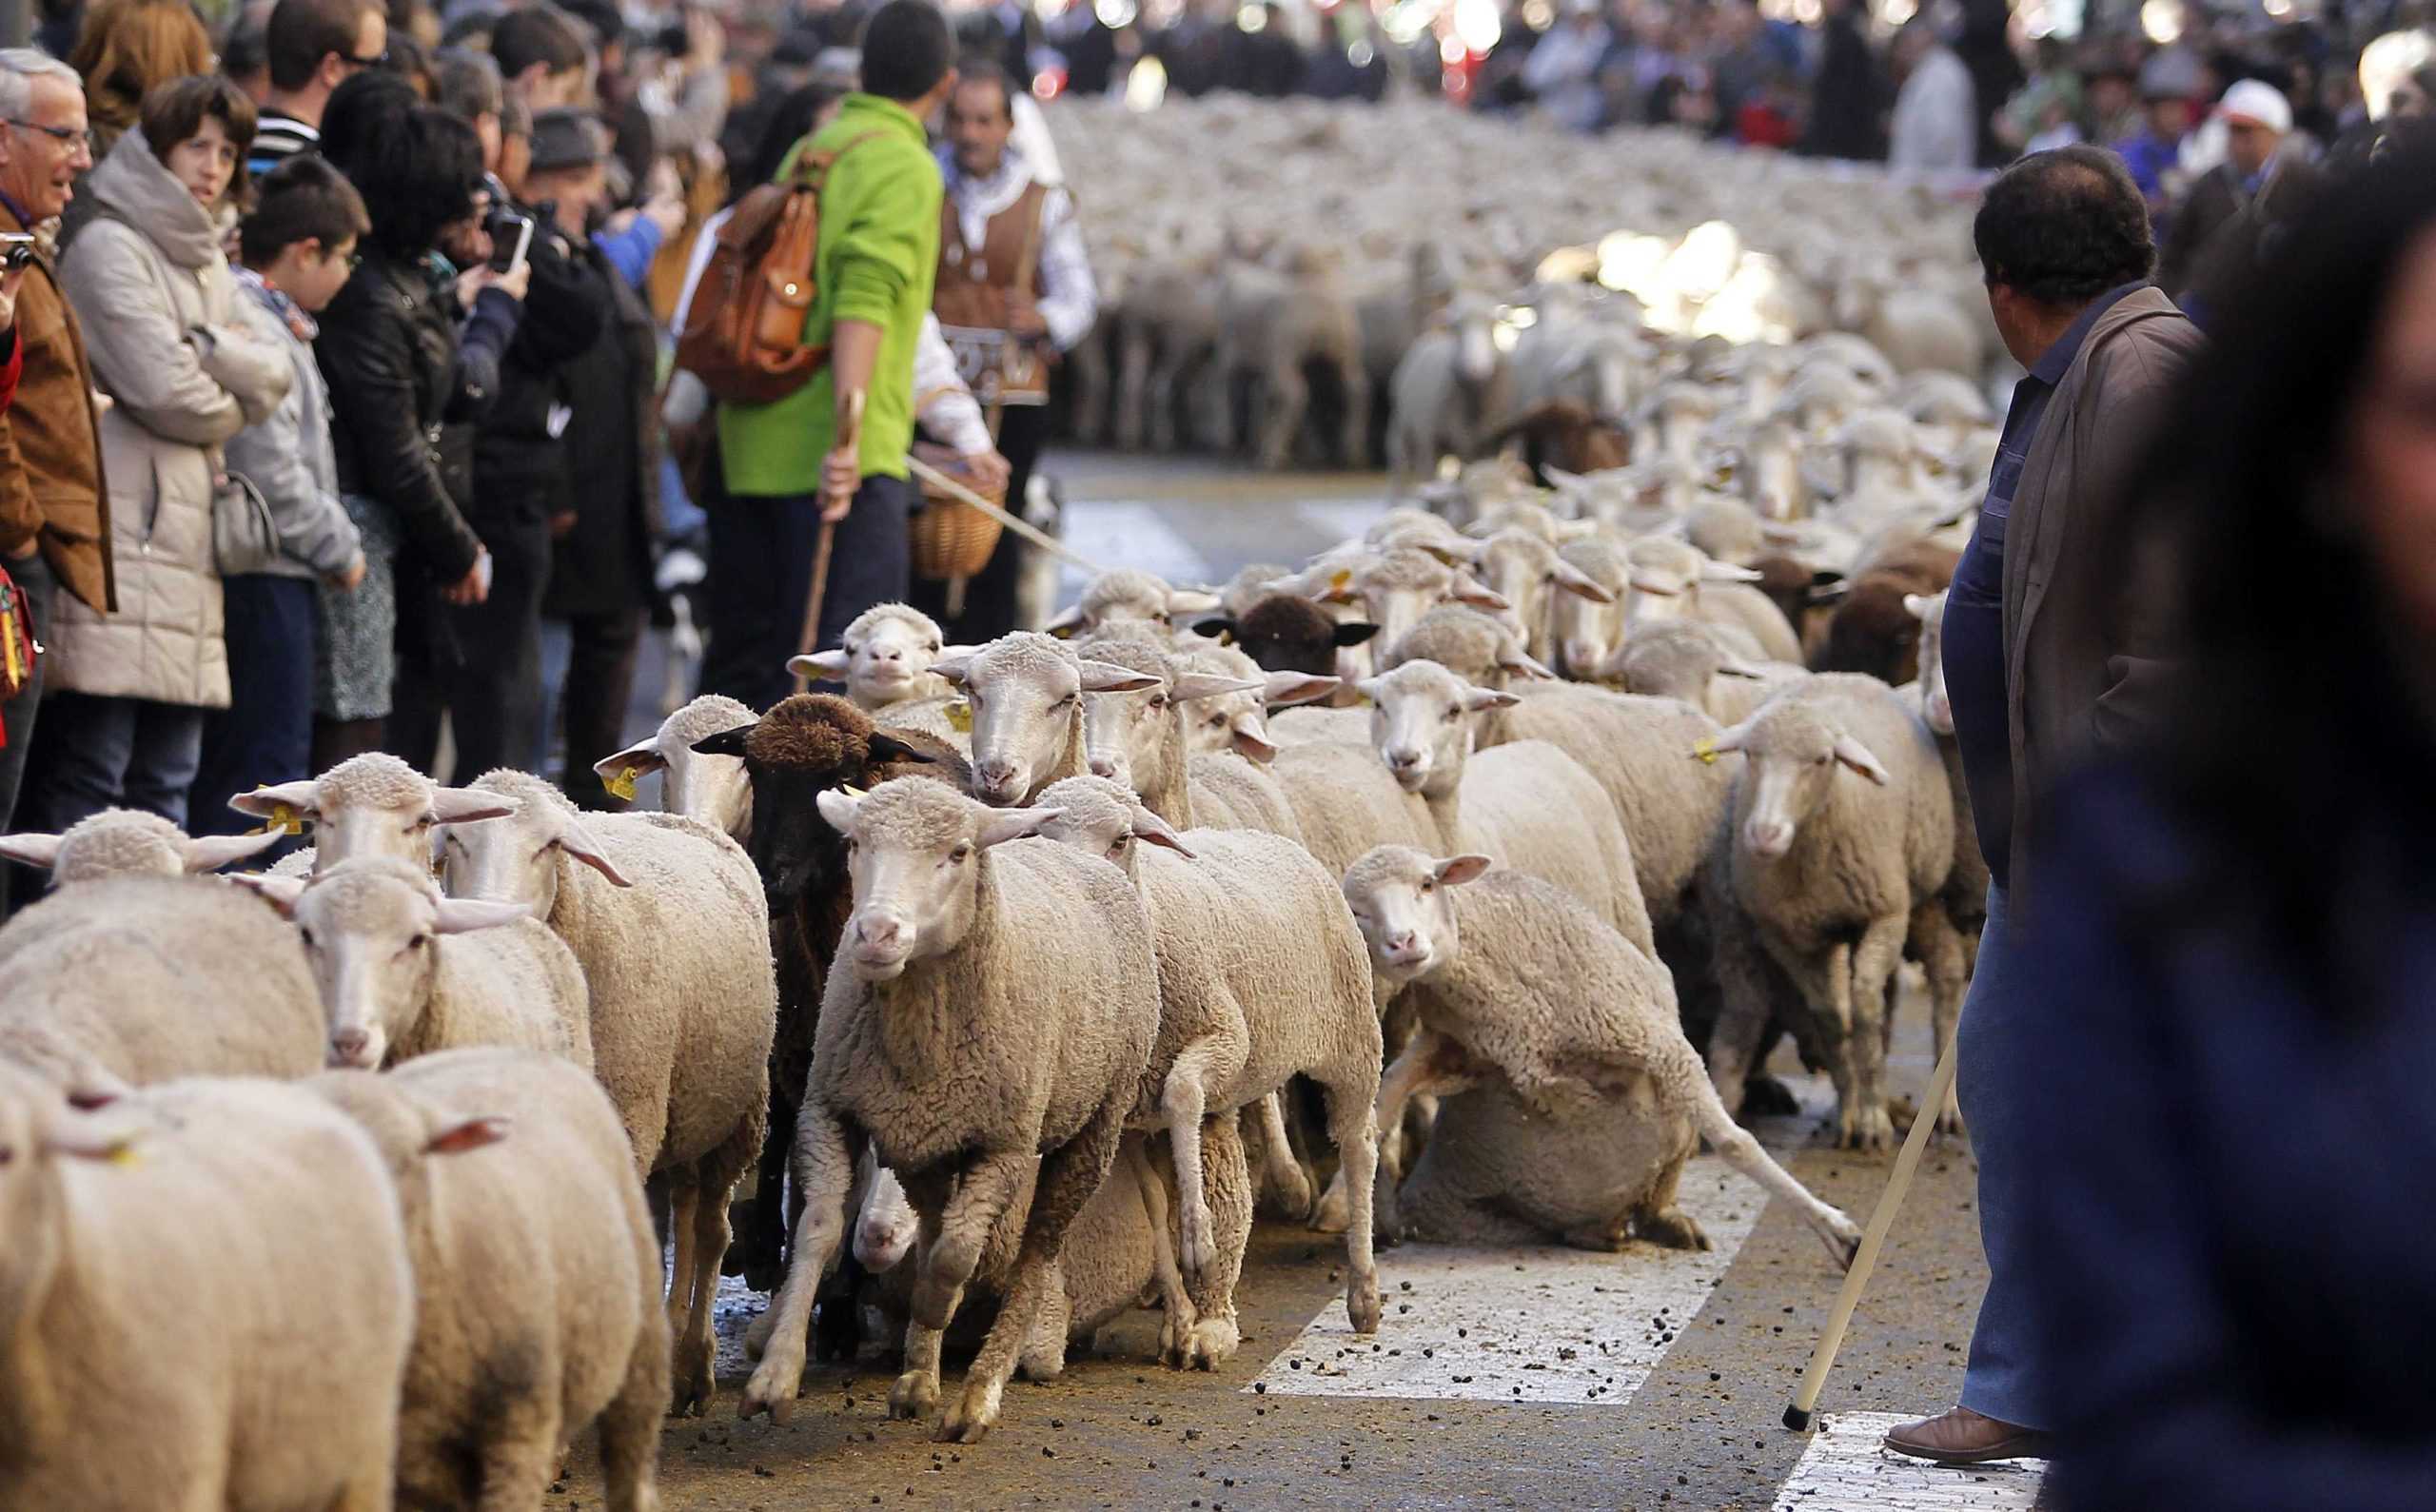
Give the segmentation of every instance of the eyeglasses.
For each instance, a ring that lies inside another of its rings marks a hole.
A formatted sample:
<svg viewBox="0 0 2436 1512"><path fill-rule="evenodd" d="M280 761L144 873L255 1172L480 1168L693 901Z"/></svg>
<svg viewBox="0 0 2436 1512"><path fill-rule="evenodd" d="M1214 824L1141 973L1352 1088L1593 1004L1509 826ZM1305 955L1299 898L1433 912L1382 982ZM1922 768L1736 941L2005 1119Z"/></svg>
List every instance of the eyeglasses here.
<svg viewBox="0 0 2436 1512"><path fill-rule="evenodd" d="M88 153L97 152L97 140L91 128L77 128L50 126L9 117L7 125L40 133L71 149L81 145Z"/></svg>
<svg viewBox="0 0 2436 1512"><path fill-rule="evenodd" d="M390 53L384 50L379 54L369 57L363 57L350 54L338 54L342 62L357 69L367 69L385 66L389 62Z"/></svg>

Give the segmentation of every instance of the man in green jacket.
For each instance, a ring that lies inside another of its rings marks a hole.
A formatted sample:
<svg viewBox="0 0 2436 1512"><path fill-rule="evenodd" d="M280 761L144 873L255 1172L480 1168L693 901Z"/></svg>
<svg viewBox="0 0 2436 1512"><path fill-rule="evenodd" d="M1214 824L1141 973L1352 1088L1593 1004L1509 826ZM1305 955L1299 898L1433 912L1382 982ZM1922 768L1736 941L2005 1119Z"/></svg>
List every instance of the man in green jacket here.
<svg viewBox="0 0 2436 1512"><path fill-rule="evenodd" d="M955 87L955 43L942 13L927 0L890 0L873 14L862 34L862 91L848 96L834 119L796 150L837 153L823 186L808 343L828 348L829 360L816 380L784 399L763 405L725 404L717 411L720 456L731 519L722 520L712 569L726 603L722 621L738 626L775 676L798 646L819 525L826 520L837 527L815 644L835 647L846 624L875 603L904 599L909 589L908 515L913 497L907 461L913 432L912 367L917 335L932 301L941 223L942 180L927 143L926 125ZM867 397L857 448L840 447L844 396L859 390Z"/></svg>

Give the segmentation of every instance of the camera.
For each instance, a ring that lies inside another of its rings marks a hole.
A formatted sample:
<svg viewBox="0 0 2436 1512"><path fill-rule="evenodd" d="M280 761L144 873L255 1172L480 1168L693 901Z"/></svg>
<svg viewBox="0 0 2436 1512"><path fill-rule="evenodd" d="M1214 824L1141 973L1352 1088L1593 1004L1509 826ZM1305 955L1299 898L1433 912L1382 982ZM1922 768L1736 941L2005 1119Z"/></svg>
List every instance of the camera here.
<svg viewBox="0 0 2436 1512"><path fill-rule="evenodd" d="M32 234L21 232L0 233L0 270L10 272L20 271L31 265L37 254L37 241Z"/></svg>

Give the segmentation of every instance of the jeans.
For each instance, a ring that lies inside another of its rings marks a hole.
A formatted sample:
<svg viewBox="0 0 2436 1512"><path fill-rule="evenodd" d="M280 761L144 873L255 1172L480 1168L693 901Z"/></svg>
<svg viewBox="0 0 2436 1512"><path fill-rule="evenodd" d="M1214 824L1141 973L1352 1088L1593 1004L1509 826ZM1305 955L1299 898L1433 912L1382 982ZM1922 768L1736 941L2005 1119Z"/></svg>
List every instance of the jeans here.
<svg viewBox="0 0 2436 1512"><path fill-rule="evenodd" d="M0 834L26 828L14 822L20 790L36 730L45 661L38 657L28 683L16 697L0 704L0 736L5 736L6 745L0 745ZM26 602L32 638L39 645L49 629L58 582L39 551L23 560L5 563Z"/></svg>
<svg viewBox="0 0 2436 1512"><path fill-rule="evenodd" d="M189 794L199 770L206 709L138 698L55 692L43 703L41 755L28 775L23 828L57 834L108 807L126 807L154 814L183 828L187 818Z"/></svg>
<svg viewBox="0 0 2436 1512"><path fill-rule="evenodd" d="M254 788L310 777L315 664L316 584L310 579L252 573L225 578L226 635L232 697L231 708L208 713L205 718L202 757L192 795L190 832L199 835L236 835L259 822L227 807L230 797Z"/></svg>
<svg viewBox="0 0 2436 1512"><path fill-rule="evenodd" d="M1964 1406L2005 1423L2031 1429L2051 1430L2056 1422L2039 1379L2039 1337L2027 1273L2038 1263L2023 1211L2025 1172L2019 1160L2033 1110L2021 1105L2023 1081L2004 1073L2025 1044L2053 1031L2014 982L2019 941L2009 937L2007 889L1999 882L1991 884L1982 945L1956 1031L1958 1096L1977 1163L1978 1210L1990 1278L1973 1337L1961 1402Z"/></svg>
<svg viewBox="0 0 2436 1512"><path fill-rule="evenodd" d="M493 581L482 604L438 607L446 636L433 638L453 642L424 656L420 647L402 654L385 746L421 772L434 771L443 713L447 717L455 753L452 780L460 786L498 767L540 772L531 751L543 739L540 611L552 565L547 523L537 520L526 525L491 527L483 536L493 560Z"/></svg>
<svg viewBox="0 0 2436 1512"><path fill-rule="evenodd" d="M580 808L616 811L627 805L611 799L591 764L628 745L624 726L638 657L642 612L638 607L613 615L580 616L547 622L544 638L551 697L534 770L545 768L550 733L562 729L565 764L560 787Z"/></svg>
<svg viewBox="0 0 2436 1512"><path fill-rule="evenodd" d="M710 553L705 592L710 622L699 692L731 696L762 711L795 691L785 661L799 649L819 528L819 507L816 496L748 497L731 495L714 501L710 511ZM815 649L838 645L846 624L875 604L906 599L911 563L906 521L912 488L903 479L866 477L847 517L837 524Z"/></svg>

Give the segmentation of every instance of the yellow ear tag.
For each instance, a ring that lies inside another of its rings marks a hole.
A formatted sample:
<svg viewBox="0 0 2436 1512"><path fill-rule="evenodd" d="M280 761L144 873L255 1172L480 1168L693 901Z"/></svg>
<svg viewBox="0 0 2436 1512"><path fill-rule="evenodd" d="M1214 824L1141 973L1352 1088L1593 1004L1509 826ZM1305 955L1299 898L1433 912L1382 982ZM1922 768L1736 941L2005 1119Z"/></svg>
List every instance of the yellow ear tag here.
<svg viewBox="0 0 2436 1512"><path fill-rule="evenodd" d="M1692 754L1705 764L1714 764L1719 757L1719 752L1714 738L1703 738L1695 744Z"/></svg>
<svg viewBox="0 0 2436 1512"><path fill-rule="evenodd" d="M105 1158L108 1164L124 1168L132 1167L140 1163L137 1136L130 1134L114 1145Z"/></svg>
<svg viewBox="0 0 2436 1512"><path fill-rule="evenodd" d="M1330 579L1330 591L1342 591L1349 587L1353 579L1352 569L1339 569Z"/></svg>
<svg viewBox="0 0 2436 1512"><path fill-rule="evenodd" d="M274 805L273 814L265 829L292 835L298 835L303 833L304 827L300 816L295 809L288 805L283 803Z"/></svg>
<svg viewBox="0 0 2436 1512"><path fill-rule="evenodd" d="M619 769L617 773L604 783L605 791L610 795L625 801L635 800L637 789L637 768L631 764Z"/></svg>
<svg viewBox="0 0 2436 1512"><path fill-rule="evenodd" d="M971 703L966 699L956 699L949 702L944 711L948 724L956 733L970 735L972 728L972 715Z"/></svg>
<svg viewBox="0 0 2436 1512"><path fill-rule="evenodd" d="M841 784L841 790L847 796L857 799L868 796L868 791L851 784Z"/></svg>

